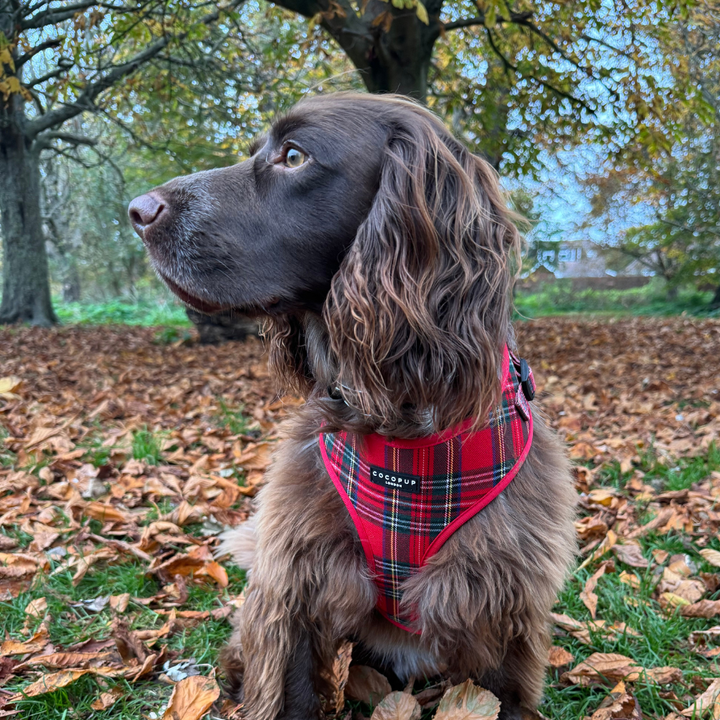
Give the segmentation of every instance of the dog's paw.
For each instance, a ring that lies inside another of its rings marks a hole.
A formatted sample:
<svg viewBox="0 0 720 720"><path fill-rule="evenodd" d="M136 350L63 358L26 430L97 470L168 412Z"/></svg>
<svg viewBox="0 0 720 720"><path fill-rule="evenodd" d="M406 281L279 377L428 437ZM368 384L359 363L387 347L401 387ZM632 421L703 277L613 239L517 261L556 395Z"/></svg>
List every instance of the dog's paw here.
<svg viewBox="0 0 720 720"><path fill-rule="evenodd" d="M257 540L255 515L243 523L219 535L220 544L215 551L215 557L218 558L229 554L234 562L240 569L250 570L255 562Z"/></svg>

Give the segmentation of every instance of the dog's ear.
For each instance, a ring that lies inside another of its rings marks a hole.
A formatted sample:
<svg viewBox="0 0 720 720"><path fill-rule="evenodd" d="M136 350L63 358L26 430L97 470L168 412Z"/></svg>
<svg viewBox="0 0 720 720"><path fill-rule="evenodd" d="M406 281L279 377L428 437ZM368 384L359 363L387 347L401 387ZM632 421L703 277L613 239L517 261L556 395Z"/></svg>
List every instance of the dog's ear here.
<svg viewBox="0 0 720 720"><path fill-rule="evenodd" d="M498 398L503 347L510 331L511 288L519 257L520 237L508 211L494 169L457 142L436 118L421 108L404 108L389 134L377 193L370 211L332 283L324 311L337 376L335 382L345 401L381 428L391 432L408 423L442 430L471 417L481 423Z"/></svg>

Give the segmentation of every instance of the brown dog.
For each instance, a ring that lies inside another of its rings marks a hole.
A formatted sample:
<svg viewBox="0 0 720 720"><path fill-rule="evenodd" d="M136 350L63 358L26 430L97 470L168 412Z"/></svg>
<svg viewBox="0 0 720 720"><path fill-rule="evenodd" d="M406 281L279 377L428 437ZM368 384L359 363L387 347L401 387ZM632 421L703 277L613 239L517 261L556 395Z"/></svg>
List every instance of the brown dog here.
<svg viewBox="0 0 720 720"><path fill-rule="evenodd" d="M308 401L287 425L251 524L231 532L223 547L242 565L252 564L246 597L222 660L227 680L250 720L317 718L326 674L343 639L353 639L365 658L401 678L444 674L456 681L473 678L501 698L501 718L521 718L521 706L535 707L541 696L549 642L549 613L574 555L574 490L564 452L535 406L532 444L512 482L491 502L467 520L402 585L399 606L412 618L409 632L376 610L380 592L353 520L326 468L318 440L322 431L405 441L459 427L481 432L499 405L506 344L513 345L509 300L520 242L491 166L468 152L429 111L403 98L338 93L303 101L254 144L251 158L235 166L176 179L131 203L130 218L147 246L156 271L182 300L204 313L233 308L239 313L266 317L272 369L287 387L303 393Z"/></svg>

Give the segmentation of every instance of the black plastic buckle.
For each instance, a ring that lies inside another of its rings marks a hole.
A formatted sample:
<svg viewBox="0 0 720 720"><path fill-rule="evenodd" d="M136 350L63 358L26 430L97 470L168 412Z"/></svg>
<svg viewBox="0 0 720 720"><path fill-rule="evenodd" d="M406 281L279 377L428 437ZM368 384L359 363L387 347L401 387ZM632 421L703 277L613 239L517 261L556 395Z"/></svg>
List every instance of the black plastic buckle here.
<svg viewBox="0 0 720 720"><path fill-rule="evenodd" d="M523 393L528 401L533 401L535 394L535 389L530 377L530 369L526 359L520 359L520 380Z"/></svg>

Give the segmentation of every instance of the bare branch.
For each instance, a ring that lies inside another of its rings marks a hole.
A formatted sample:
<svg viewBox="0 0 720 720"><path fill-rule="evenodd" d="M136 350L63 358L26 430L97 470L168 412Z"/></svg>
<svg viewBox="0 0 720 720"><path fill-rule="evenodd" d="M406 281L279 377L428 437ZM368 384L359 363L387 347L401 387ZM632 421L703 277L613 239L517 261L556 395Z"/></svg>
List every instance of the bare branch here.
<svg viewBox="0 0 720 720"><path fill-rule="evenodd" d="M56 131L48 131L38 135L35 139L35 144L38 149L46 149L52 147L52 140L58 140L67 143L76 147L80 145L91 146L97 145L97 139L73 134Z"/></svg>
<svg viewBox="0 0 720 720"><path fill-rule="evenodd" d="M49 8L21 21L19 24L21 30L34 29L38 29L73 18L79 12L81 12L93 6L101 7L117 11L132 11L131 7L120 5L116 5L109 3L101 3L91 0L83 0L85 1L61 8Z"/></svg>
<svg viewBox="0 0 720 720"><path fill-rule="evenodd" d="M569 101L582 107L594 116L595 112L584 100L556 87L547 81L534 75L526 75L520 72L517 66L513 64L509 61L498 47L494 40L491 30L487 28L487 35L490 46L502 62L506 70L511 70L515 73L526 79L532 80L559 96L569 100Z"/></svg>
<svg viewBox="0 0 720 720"><path fill-rule="evenodd" d="M17 69L25 63L37 54L47 49L61 44L65 38L63 35L62 37L54 38L47 40L34 46L30 51L16 59L15 64Z"/></svg>
<svg viewBox="0 0 720 720"><path fill-rule="evenodd" d="M159 54L171 41L184 39L189 33L185 32L178 35L165 35L123 64L115 66L104 75L86 86L75 102L63 105L27 123L25 127L25 134L31 140L40 133L51 128L57 127L67 120L86 111L96 111L94 101L103 91L111 87L125 77L132 74L141 66ZM235 8L242 4L245 0L233 0L226 8L219 8L203 18L200 22L206 25L213 23L219 18L222 10Z"/></svg>
<svg viewBox="0 0 720 720"><path fill-rule="evenodd" d="M481 13L477 16L444 24L445 31L464 28L485 24L485 14ZM510 19L507 20L501 16L496 18L496 24L502 24L507 22L512 23L521 23L526 21L533 16L532 10L519 13L510 13Z"/></svg>
<svg viewBox="0 0 720 720"><path fill-rule="evenodd" d="M23 84L27 88L31 88L41 84L49 80L59 76L67 72L69 68L67 67L59 67L54 70L49 72L44 75L40 77Z"/></svg>

